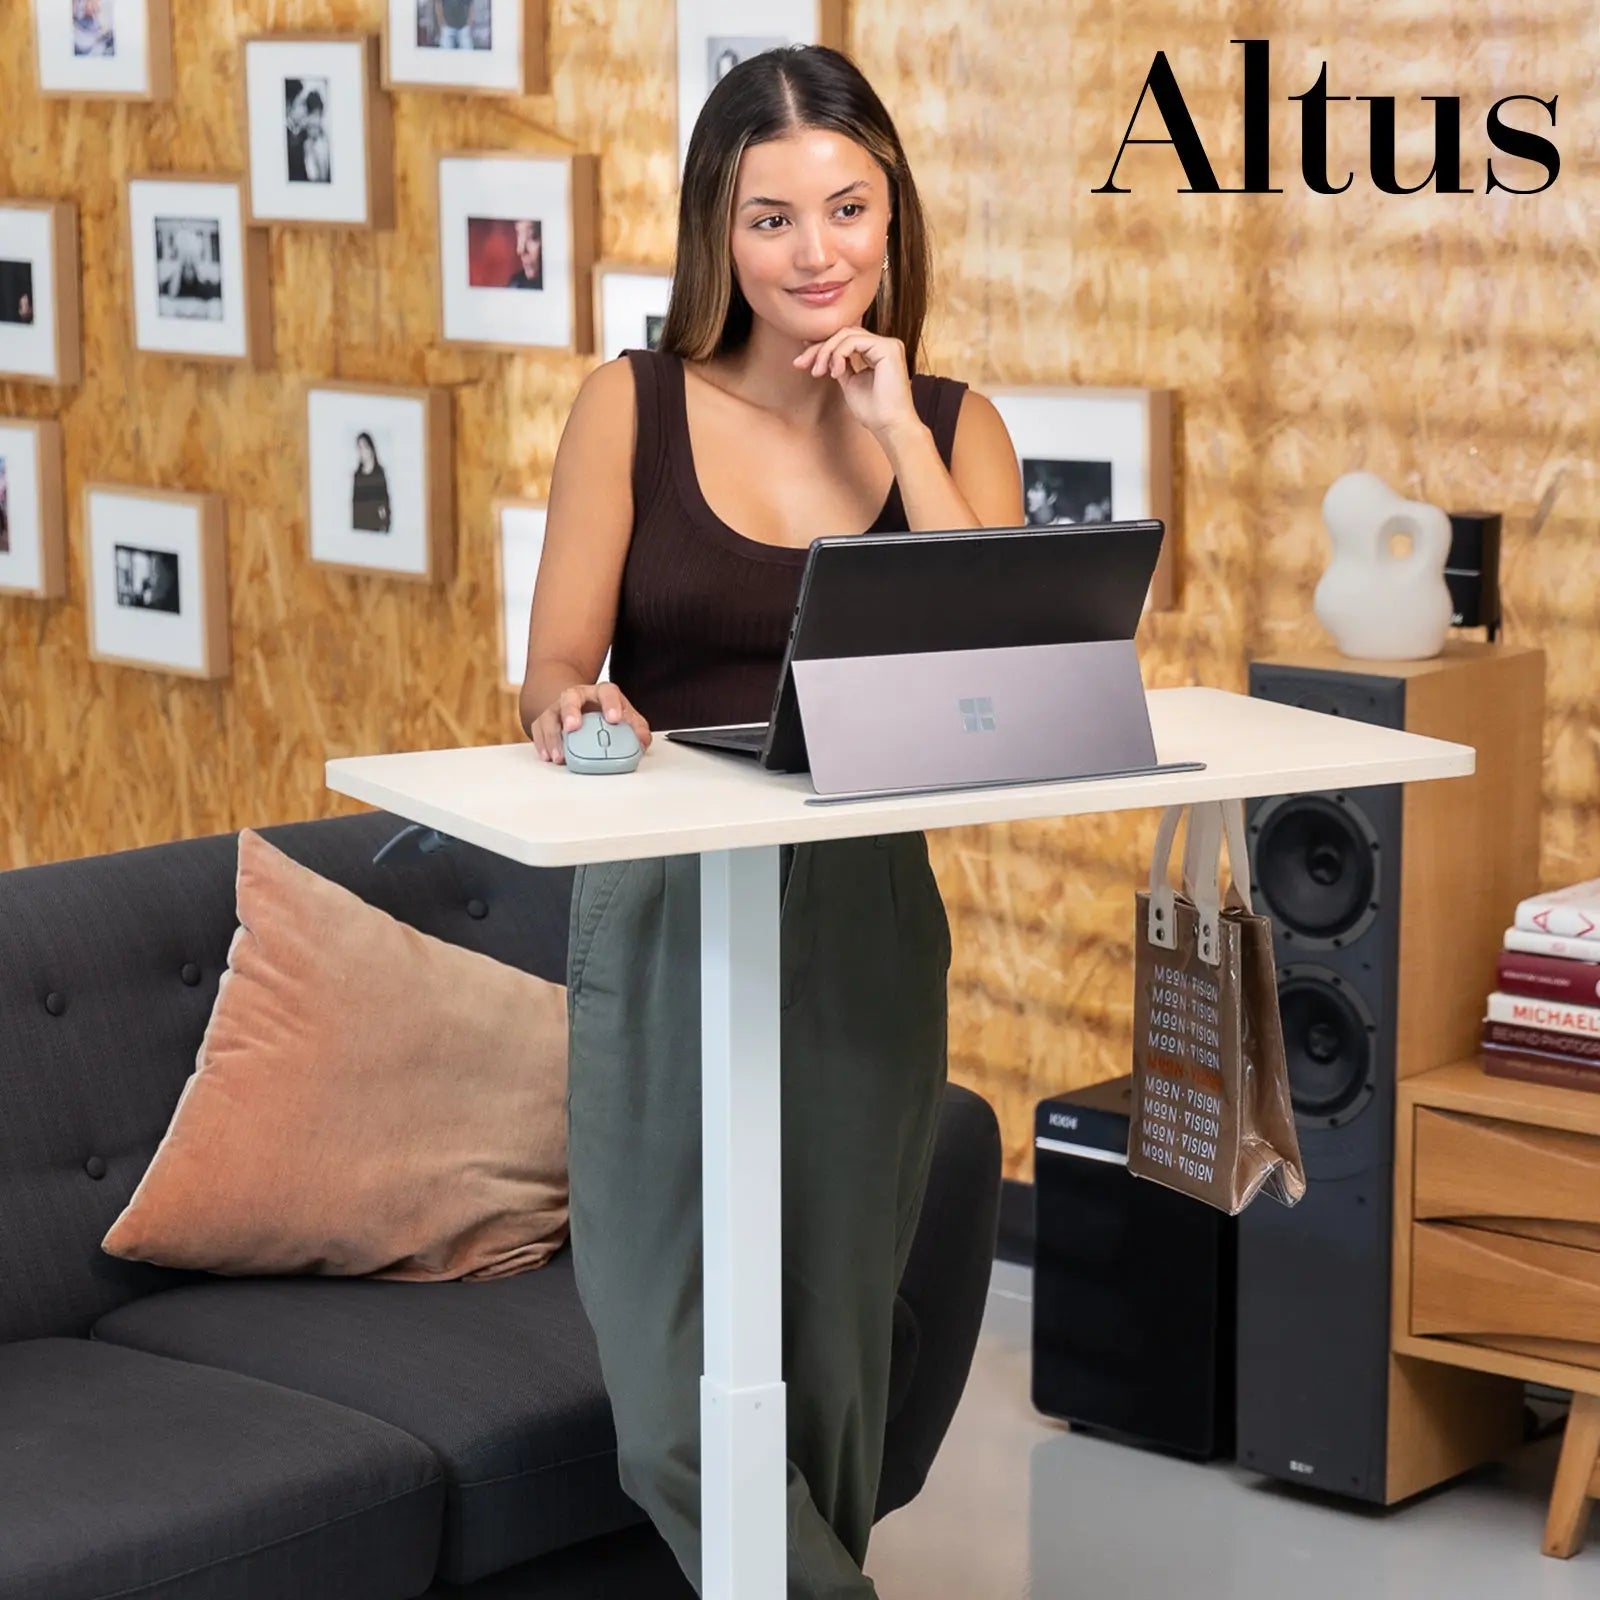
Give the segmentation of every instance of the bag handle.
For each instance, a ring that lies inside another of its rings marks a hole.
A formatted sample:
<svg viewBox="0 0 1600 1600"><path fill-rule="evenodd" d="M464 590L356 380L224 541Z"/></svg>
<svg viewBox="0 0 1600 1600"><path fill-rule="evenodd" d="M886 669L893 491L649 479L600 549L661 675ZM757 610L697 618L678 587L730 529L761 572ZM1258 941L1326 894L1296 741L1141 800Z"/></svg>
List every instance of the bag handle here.
<svg viewBox="0 0 1600 1600"><path fill-rule="evenodd" d="M1199 913L1198 940L1200 959L1213 966L1220 963L1221 845L1226 835L1233 894L1245 911L1253 911L1250 869L1244 834L1242 801L1234 799L1167 808L1162 817L1152 855L1146 935L1151 945L1170 950L1176 945L1176 897L1169 882L1170 858L1179 817L1187 816L1183 865L1183 892Z"/></svg>
<svg viewBox="0 0 1600 1600"><path fill-rule="evenodd" d="M1159 824L1151 859L1146 934L1149 943L1159 948L1173 949L1176 942L1175 919L1176 898L1168 880L1170 856L1178 824L1187 808L1181 805L1166 808Z"/></svg>

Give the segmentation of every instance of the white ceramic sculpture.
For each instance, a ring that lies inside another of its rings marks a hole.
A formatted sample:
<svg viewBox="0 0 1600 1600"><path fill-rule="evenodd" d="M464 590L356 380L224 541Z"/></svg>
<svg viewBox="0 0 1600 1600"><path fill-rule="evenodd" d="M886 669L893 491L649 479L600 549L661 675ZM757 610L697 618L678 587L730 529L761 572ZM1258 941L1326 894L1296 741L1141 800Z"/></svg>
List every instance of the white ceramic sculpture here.
<svg viewBox="0 0 1600 1600"><path fill-rule="evenodd" d="M1332 547L1332 558L1314 593L1314 612L1343 655L1365 659L1413 660L1436 656L1444 645L1454 608L1444 574L1452 536L1447 514L1436 506L1403 498L1371 472L1351 472L1336 479L1323 498L1322 513ZM1397 535L1409 536L1410 551L1397 555L1391 546Z"/></svg>

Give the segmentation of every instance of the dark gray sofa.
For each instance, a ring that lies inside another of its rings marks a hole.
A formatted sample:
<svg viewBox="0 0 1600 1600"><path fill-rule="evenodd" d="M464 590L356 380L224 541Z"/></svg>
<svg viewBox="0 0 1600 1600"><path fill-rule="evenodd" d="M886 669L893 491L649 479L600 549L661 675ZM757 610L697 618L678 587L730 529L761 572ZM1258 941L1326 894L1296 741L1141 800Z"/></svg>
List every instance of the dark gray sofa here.
<svg viewBox="0 0 1600 1600"><path fill-rule="evenodd" d="M423 1594L493 1600L675 1600L692 1594L662 1543L618 1485L608 1404L566 1249L544 1269L500 1282L417 1285L361 1279L227 1279L114 1260L98 1244L146 1169L192 1067L234 929L235 835L227 834L0 873L0 1600L390 1600ZM896 1346L880 1518L919 1492L964 1386L981 1319L995 1237L1000 1181L999 1128L985 1101L950 1087L926 1204L896 1308ZM460 843L402 864L372 860L403 822L372 814L262 829L280 849L412 925L559 982L564 980L572 872L524 868Z"/></svg>

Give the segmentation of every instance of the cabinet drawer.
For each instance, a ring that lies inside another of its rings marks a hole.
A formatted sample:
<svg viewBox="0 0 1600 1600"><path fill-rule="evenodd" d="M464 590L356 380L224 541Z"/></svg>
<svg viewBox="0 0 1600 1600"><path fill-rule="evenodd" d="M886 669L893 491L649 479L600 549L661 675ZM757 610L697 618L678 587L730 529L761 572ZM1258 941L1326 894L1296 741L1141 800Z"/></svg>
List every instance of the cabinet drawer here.
<svg viewBox="0 0 1600 1600"><path fill-rule="evenodd" d="M1445 1336L1582 1366L1600 1368L1600 1251L1461 1224L1419 1222L1413 1228L1410 1332L1422 1336Z"/></svg>
<svg viewBox="0 0 1600 1600"><path fill-rule="evenodd" d="M1460 1220L1505 1234L1600 1252L1600 1137L1418 1106L1414 1126L1413 1215L1417 1221Z"/></svg>

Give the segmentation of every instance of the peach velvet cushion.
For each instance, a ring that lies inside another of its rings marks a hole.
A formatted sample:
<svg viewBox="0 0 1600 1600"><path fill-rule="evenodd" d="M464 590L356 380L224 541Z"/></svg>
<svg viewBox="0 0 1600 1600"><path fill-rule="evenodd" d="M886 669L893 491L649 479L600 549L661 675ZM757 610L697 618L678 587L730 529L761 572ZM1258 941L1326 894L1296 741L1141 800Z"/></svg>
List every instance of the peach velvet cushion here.
<svg viewBox="0 0 1600 1600"><path fill-rule="evenodd" d="M150 1167L102 1245L113 1256L232 1275L306 1273L422 1280L507 1277L541 1265L563 1244L567 1225L565 1106L567 1033L566 988L416 931L291 859L254 831L239 834L236 933L196 1064Z"/></svg>

